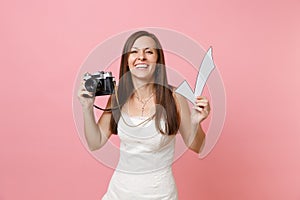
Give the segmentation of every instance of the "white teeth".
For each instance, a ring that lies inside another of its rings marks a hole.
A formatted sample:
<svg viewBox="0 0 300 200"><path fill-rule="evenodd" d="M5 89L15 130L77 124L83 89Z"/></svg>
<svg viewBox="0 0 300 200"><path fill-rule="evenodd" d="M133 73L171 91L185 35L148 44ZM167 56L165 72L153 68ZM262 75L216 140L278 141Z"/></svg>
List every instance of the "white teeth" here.
<svg viewBox="0 0 300 200"><path fill-rule="evenodd" d="M148 65L144 64L140 64L136 65L136 68L147 68Z"/></svg>

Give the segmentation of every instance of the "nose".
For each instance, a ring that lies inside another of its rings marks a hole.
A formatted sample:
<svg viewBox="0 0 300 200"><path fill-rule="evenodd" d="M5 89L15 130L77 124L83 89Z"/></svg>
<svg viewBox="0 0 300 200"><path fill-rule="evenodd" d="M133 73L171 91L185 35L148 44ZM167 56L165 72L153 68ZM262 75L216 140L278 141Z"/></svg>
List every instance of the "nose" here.
<svg viewBox="0 0 300 200"><path fill-rule="evenodd" d="M140 51L138 57L139 60L145 60L145 56L144 51Z"/></svg>

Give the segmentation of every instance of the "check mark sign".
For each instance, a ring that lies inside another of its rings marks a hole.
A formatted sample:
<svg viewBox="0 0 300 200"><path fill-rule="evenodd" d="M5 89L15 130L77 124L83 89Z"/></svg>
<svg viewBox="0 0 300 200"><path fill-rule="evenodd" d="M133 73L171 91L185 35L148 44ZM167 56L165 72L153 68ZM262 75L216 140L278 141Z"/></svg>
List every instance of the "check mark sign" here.
<svg viewBox="0 0 300 200"><path fill-rule="evenodd" d="M197 80L196 81L194 93L190 86L185 79L175 91L176 93L180 94L190 101L193 105L196 97L201 95L206 82L207 82L208 79L210 74L213 70L215 67L212 57L212 48L209 48L206 54L203 59L201 64L200 69L198 72Z"/></svg>

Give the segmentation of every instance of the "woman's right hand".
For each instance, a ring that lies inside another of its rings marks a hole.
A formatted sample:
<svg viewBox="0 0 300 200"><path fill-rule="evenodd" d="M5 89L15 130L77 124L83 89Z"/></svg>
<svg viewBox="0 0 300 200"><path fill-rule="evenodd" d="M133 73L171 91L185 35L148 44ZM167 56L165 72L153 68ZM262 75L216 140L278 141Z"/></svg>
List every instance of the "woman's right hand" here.
<svg viewBox="0 0 300 200"><path fill-rule="evenodd" d="M78 92L78 98L81 104L83 109L89 109L93 108L94 103L95 99L95 97L93 93L92 92L88 92L85 87L85 80L82 80L79 87Z"/></svg>

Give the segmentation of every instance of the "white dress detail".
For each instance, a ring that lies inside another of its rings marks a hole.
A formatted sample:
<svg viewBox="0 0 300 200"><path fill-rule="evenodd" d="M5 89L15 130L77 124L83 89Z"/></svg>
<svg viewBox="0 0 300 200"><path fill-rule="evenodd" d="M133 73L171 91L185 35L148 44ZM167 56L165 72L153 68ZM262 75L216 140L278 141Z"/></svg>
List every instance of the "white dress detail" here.
<svg viewBox="0 0 300 200"><path fill-rule="evenodd" d="M131 117L124 112L118 123L118 135L120 139L120 156L118 164L109 184L108 189L102 200L177 200L177 190L171 167L173 161L175 144L175 135L169 136L161 134L155 127L155 120L153 119L141 124L147 118ZM161 120L163 126L165 121Z"/></svg>

